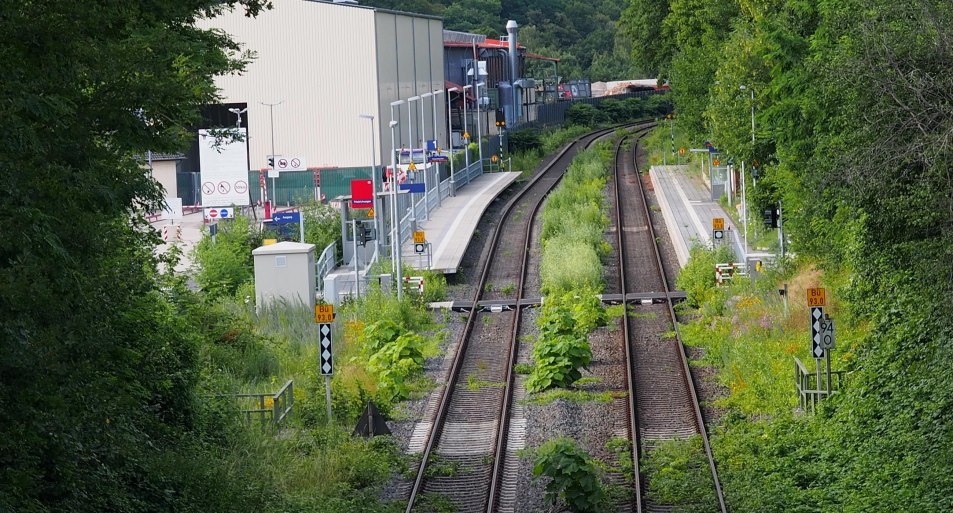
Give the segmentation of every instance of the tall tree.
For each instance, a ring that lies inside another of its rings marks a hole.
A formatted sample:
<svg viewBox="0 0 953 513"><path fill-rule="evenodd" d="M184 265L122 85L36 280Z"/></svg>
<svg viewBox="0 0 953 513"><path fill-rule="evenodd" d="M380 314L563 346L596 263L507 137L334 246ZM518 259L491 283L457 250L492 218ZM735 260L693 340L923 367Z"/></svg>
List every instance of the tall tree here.
<svg viewBox="0 0 953 513"><path fill-rule="evenodd" d="M199 106L217 100L212 77L242 69L246 58L226 34L194 28L195 20L237 7L252 16L268 6L268 0L92 0L88 2L1 0L0 9L0 116L5 122L0 137L0 399L0 511L144 511L177 509L181 497L175 470L167 466L183 448L176 444L195 424L190 390L194 379L194 348L156 285L156 260L151 249L158 240L141 215L159 207L165 194L142 166L145 151L173 152L185 147L185 126L196 118Z"/></svg>

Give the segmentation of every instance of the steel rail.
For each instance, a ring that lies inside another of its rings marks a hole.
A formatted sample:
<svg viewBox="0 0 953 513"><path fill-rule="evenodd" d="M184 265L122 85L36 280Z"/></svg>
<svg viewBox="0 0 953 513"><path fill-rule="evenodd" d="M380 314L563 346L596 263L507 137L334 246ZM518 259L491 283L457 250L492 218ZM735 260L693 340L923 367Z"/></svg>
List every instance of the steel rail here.
<svg viewBox="0 0 953 513"><path fill-rule="evenodd" d="M469 315L461 338L460 347L453 359L449 378L441 393L436 414L407 503L406 513L411 513L423 486L428 462L446 420L452 392L456 388L478 312L473 312ZM493 230L489 243L489 250L484 256L482 272L473 297L473 304L477 304L484 292L484 288L498 244L504 221L513 209L534 187L543 178L550 175L562 158L572 149L578 149L582 142L586 140L586 146L593 140L618 128L614 127L583 135L564 147L540 172L536 174L524 188L505 205L501 215L501 222ZM493 467L491 475L490 493L487 499L487 509L494 500L495 487L500 471L500 432L505 436L505 431L498 430L493 459ZM511 394L512 372L512 364L515 353L516 331L511 336L507 365L503 404L507 406ZM517 293L521 296L526 263L525 250L528 246L528 241L524 239L524 256L520 270L520 289ZM501 412L500 425L505 424L508 417L506 409ZM546 194L559 181L557 180L544 193L539 201L540 205ZM514 314L514 328L521 313L518 309ZM528 225L532 226L532 216L528 220ZM559 174L563 174L567 165Z"/></svg>
<svg viewBox="0 0 953 513"><path fill-rule="evenodd" d="M674 308L672 302L667 302L667 310L674 330L682 372L682 377L688 389L693 408L694 419L703 442L721 512L728 513L717 469L709 441L708 436L697 393L691 374L687 356L681 337ZM646 195L641 179L637 180L650 239L655 242L651 245L655 256L654 262L663 286L663 291L667 294L671 293L670 287L664 271L661 254L654 229ZM632 146L633 158L633 164L636 175L640 177L637 152L638 142ZM641 496L638 502L637 512L642 513ZM620 252L622 249L622 234L623 230L619 229L620 243ZM621 199L618 186L616 192L618 206ZM623 267L620 273L624 279L625 273ZM629 322L626 314L626 325ZM627 338L627 352L629 343ZM637 446L633 452L637 452Z"/></svg>
<svg viewBox="0 0 953 513"><path fill-rule="evenodd" d="M501 419L497 435L497 442L494 454L494 463L491 478L486 513L492 513L496 510L497 490L502 476L503 464L503 455L506 447L509 425L509 411L512 405L513 386L513 365L519 348L518 335L521 316L518 311L514 317L510 343L510 351L505 379L506 387L503 399ZM529 216L526 225L524 240L524 248L518 290L517 302L523 299L523 293L525 276L528 265L529 249L534 221L547 196L561 181L565 173L563 172L554 182L537 202ZM611 129L594 132L584 146L585 150L597 141L615 131L619 126ZM585 136L577 142L582 142ZM558 162L558 158L552 162Z"/></svg>
<svg viewBox="0 0 953 513"><path fill-rule="evenodd" d="M632 457L635 474L633 479L637 513L642 513L642 493L639 451L640 446L635 387L633 374L634 364L631 347L629 343L630 319L627 310L627 305L623 299L623 340L627 390L629 391L628 416L633 442ZM616 229L619 261L620 291L624 299L627 292L625 265L625 247L623 237L624 232L621 202L621 160L622 150L626 138L622 138L617 143L614 165L615 199L615 205ZM640 140L645 132L638 132L636 136Z"/></svg>

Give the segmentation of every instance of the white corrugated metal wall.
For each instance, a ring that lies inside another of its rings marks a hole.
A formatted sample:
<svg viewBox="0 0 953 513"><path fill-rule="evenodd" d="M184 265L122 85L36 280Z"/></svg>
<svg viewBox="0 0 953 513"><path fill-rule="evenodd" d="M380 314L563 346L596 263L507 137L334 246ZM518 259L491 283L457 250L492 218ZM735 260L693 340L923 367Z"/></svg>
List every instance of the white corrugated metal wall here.
<svg viewBox="0 0 953 513"><path fill-rule="evenodd" d="M395 142L397 148L409 146L412 138L416 147L420 147L424 135L421 124L420 102L414 102L412 112L407 103L391 110L391 102L402 100L444 88L443 65L442 20L381 11L377 15L378 76L379 82L380 108L384 121L381 126L385 163L390 163L390 130L388 126L392 115L399 123ZM442 94L437 97L437 138L441 147L446 147L446 97ZM428 98L423 105L427 140L434 138L433 125L433 99Z"/></svg>
<svg viewBox="0 0 953 513"><path fill-rule="evenodd" d="M278 155L303 157L308 166L355 167L370 165L370 125L359 114L375 115L377 163L381 163L381 154L389 161L390 132L388 126L391 102L443 87L442 21L357 6L300 0L273 0L274 8L253 19L246 18L240 10L209 20L199 21L198 26L222 28L257 56L242 75L217 78L224 102L244 102L248 104L250 166L255 169L267 166L267 155L271 154L271 129L268 104L282 102L273 108L275 151ZM406 105L402 113L403 141L407 140ZM424 114L432 117L429 103ZM432 120L427 135L432 138ZM443 109L437 116L446 116Z"/></svg>

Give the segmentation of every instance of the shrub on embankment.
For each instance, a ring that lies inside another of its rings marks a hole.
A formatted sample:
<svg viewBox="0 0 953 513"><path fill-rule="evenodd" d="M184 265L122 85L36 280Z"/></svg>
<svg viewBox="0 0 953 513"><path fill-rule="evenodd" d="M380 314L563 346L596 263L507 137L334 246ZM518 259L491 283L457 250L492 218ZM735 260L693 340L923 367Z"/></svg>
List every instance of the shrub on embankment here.
<svg viewBox="0 0 953 513"><path fill-rule="evenodd" d="M553 387L568 387L582 376L580 369L589 364L592 354L587 338L591 331L605 322L604 310L596 295L604 288L602 258L610 249L604 238L604 232L609 223L603 200L607 174L606 152L604 146L580 154L575 158L558 188L551 193L541 214L541 232L542 254L540 267L541 287L545 300L537 323L540 333L533 347L534 366L526 382L529 392L538 392Z"/></svg>

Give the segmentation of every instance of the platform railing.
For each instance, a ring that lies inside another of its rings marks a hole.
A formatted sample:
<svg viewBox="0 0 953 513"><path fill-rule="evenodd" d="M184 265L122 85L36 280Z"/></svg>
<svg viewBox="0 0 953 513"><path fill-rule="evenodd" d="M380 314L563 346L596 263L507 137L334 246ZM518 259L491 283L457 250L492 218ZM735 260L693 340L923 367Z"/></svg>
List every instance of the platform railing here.
<svg viewBox="0 0 953 513"><path fill-rule="evenodd" d="M411 219L424 220L440 203L436 194L423 195L418 193L419 197L398 202L399 211L407 213L401 219L400 242L401 246L412 237L413 228L411 224ZM484 169L481 161L477 161L454 173L454 189L459 190L483 174ZM441 199L449 197L451 189L449 177L438 184L437 188ZM411 201L415 202L411 213ZM405 195L405 197L412 197L415 195Z"/></svg>
<svg viewBox="0 0 953 513"><path fill-rule="evenodd" d="M324 282L324 278L335 268L336 260L336 242L333 242L325 248L315 264L315 278L316 280L315 289L323 294Z"/></svg>

